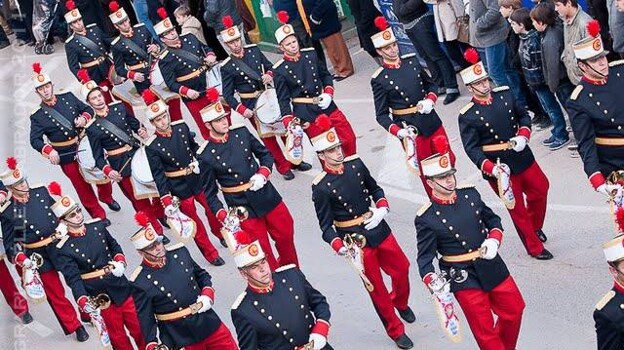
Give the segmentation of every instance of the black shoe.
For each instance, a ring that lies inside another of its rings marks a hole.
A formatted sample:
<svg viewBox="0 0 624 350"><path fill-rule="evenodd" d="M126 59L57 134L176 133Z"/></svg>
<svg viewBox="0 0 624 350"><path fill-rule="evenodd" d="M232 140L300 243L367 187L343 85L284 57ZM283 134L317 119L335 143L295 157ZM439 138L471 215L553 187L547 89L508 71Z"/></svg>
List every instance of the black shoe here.
<svg viewBox="0 0 624 350"><path fill-rule="evenodd" d="M157 219L161 225L162 226L167 229L171 229L171 228L168 223L166 218L159 218Z"/></svg>
<svg viewBox="0 0 624 350"><path fill-rule="evenodd" d="M27 311L21 316L20 317L21 320L24 325L32 323L34 319L33 318L31 314Z"/></svg>
<svg viewBox="0 0 624 350"><path fill-rule="evenodd" d="M413 344L414 345L411 339L405 334L404 334L399 337L400 338L394 339L394 340L398 348L403 349L409 349L413 348Z"/></svg>
<svg viewBox="0 0 624 350"><path fill-rule="evenodd" d="M221 243L222 247L226 248L228 247L227 243L224 238L221 238L220 241L220 245Z"/></svg>
<svg viewBox="0 0 624 350"><path fill-rule="evenodd" d="M106 203L109 209L115 212L119 212L121 209L121 205L120 207L119 203L114 200L110 203Z"/></svg>
<svg viewBox="0 0 624 350"><path fill-rule="evenodd" d="M544 232L541 229L536 232L536 233L541 242L546 243L548 239Z"/></svg>
<svg viewBox="0 0 624 350"><path fill-rule="evenodd" d="M76 338L78 342L85 342L89 339L89 335L84 326L80 326L75 332Z"/></svg>
<svg viewBox="0 0 624 350"><path fill-rule="evenodd" d="M454 92L452 93L448 93L445 98L443 102L444 105L447 105L455 101L460 95L460 93L458 92Z"/></svg>
<svg viewBox="0 0 624 350"><path fill-rule="evenodd" d="M532 257L538 260L549 260L553 258L553 256L545 247L540 254L539 254Z"/></svg>
<svg viewBox="0 0 624 350"><path fill-rule="evenodd" d="M225 264L225 261L220 257L218 257L213 260L214 261L209 261L210 263L211 264L215 266L221 266Z"/></svg>
<svg viewBox="0 0 624 350"><path fill-rule="evenodd" d="M289 181L295 178L295 177L294 173L290 170L289 171L282 175L285 180Z"/></svg>
<svg viewBox="0 0 624 350"><path fill-rule="evenodd" d="M102 222L105 226L105 227L109 227L111 225L111 221L107 218L105 219L103 219Z"/></svg>
<svg viewBox="0 0 624 350"><path fill-rule="evenodd" d="M304 162L302 162L298 165L293 167L295 168L294 169L299 171L304 172L312 169L312 165L308 163Z"/></svg>
<svg viewBox="0 0 624 350"><path fill-rule="evenodd" d="M404 310L399 310L397 309L401 318L408 323L414 323L416 319L414 314L410 307L406 307L408 308Z"/></svg>

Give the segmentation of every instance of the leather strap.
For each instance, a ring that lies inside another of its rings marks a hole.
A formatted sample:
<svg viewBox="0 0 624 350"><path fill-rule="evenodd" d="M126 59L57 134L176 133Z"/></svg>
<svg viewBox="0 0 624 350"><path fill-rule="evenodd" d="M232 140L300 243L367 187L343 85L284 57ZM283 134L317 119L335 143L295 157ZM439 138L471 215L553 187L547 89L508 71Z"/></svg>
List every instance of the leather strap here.
<svg viewBox="0 0 624 350"><path fill-rule="evenodd" d="M236 193L243 192L247 190L252 186L251 182L248 182L237 186L229 187L221 187L221 191L224 193Z"/></svg>
<svg viewBox="0 0 624 350"><path fill-rule="evenodd" d="M144 60L148 60L149 56L149 55L146 50L140 47L133 41L128 38L121 35L120 38L120 42L124 44L131 50L137 54L140 58Z"/></svg>
<svg viewBox="0 0 624 350"><path fill-rule="evenodd" d="M53 236L49 236L39 241L31 243L25 243L24 242L23 247L29 249L34 249L41 248L47 246L53 242L54 242L55 238Z"/></svg>
<svg viewBox="0 0 624 350"><path fill-rule="evenodd" d="M496 144L484 145L481 147L484 152L492 152L509 150L513 148L510 142L506 142L501 144Z"/></svg>
<svg viewBox="0 0 624 350"><path fill-rule="evenodd" d="M248 93L243 93L239 92L238 94L241 99L256 99L264 92L259 90L259 91L252 92Z"/></svg>
<svg viewBox="0 0 624 350"><path fill-rule="evenodd" d="M97 117L97 121L104 129L117 137L125 143L131 145L135 144L133 137L130 136L123 130L106 118Z"/></svg>
<svg viewBox="0 0 624 350"><path fill-rule="evenodd" d="M83 68L89 68L97 66L104 62L106 59L105 57L101 56L92 61L84 63L79 63L80 67Z"/></svg>
<svg viewBox="0 0 624 350"><path fill-rule="evenodd" d="M117 156L123 154L132 150L133 148L132 146L127 144L122 147L111 150L108 150L106 153L108 157Z"/></svg>
<svg viewBox="0 0 624 350"><path fill-rule="evenodd" d="M182 49L178 49L169 47L168 50L171 53L177 56L186 60L194 62L200 65L205 66L203 59L192 53L188 51Z"/></svg>
<svg viewBox="0 0 624 350"><path fill-rule="evenodd" d="M126 69L129 70L133 70L133 71L137 70L141 70L142 69L147 68L148 65L146 61L145 63L144 61L138 64L132 65L126 65Z"/></svg>
<svg viewBox="0 0 624 350"><path fill-rule="evenodd" d="M442 260L453 263L458 263L472 261L476 260L481 258L481 254L479 250L477 250L472 252L458 255L446 256L442 256Z"/></svg>
<svg viewBox="0 0 624 350"><path fill-rule="evenodd" d="M297 97L296 98L292 98L292 103L309 104L318 104L318 99L317 97L313 98L309 98Z"/></svg>
<svg viewBox="0 0 624 350"><path fill-rule="evenodd" d="M179 83L195 78L205 72L206 72L207 68L206 66L202 66L197 70L183 76L175 78L177 79L175 80Z"/></svg>
<svg viewBox="0 0 624 350"><path fill-rule="evenodd" d="M181 169L180 170L167 172L167 171L164 172L165 176L171 178L175 178L189 175L193 172L192 171L188 166L187 168Z"/></svg>
<svg viewBox="0 0 624 350"><path fill-rule="evenodd" d="M299 14L302 21L306 30L306 31L311 38L312 34L312 33L310 25L306 14L304 5L303 4L303 0L296 0L296 2Z"/></svg>
<svg viewBox="0 0 624 350"><path fill-rule="evenodd" d="M82 274L80 276L82 280L88 280L98 278L107 275L111 273L111 268L108 264L106 267L88 273Z"/></svg>
<svg viewBox="0 0 624 350"><path fill-rule="evenodd" d="M74 130L74 128L73 121L70 121L59 112L53 108L49 106L44 103L41 103L41 108L46 112L57 122L65 128L67 129Z"/></svg>
<svg viewBox="0 0 624 350"><path fill-rule="evenodd" d="M605 146L624 146L624 138L618 138L600 137L596 137L595 139L595 143L596 145Z"/></svg>
<svg viewBox="0 0 624 350"><path fill-rule="evenodd" d="M189 305L191 306L175 312L164 314L155 314L156 319L160 321L173 321L195 314L203 307L203 303L200 302Z"/></svg>
<svg viewBox="0 0 624 350"><path fill-rule="evenodd" d="M238 58L232 57L232 61L234 65L239 67L241 71L245 74L250 78L258 82L261 82L262 80L261 76L248 65L243 60Z"/></svg>

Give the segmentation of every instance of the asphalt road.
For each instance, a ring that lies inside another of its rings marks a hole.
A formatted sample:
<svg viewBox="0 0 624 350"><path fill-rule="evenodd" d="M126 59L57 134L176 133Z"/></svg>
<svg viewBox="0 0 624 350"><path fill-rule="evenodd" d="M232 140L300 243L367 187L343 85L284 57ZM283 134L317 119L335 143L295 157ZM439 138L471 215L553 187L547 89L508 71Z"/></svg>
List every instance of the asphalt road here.
<svg viewBox="0 0 624 350"><path fill-rule="evenodd" d="M601 251L601 244L614 235L607 204L601 196L593 192L583 172L580 159L570 159L567 149L551 152L539 143L549 135L547 131L535 132L530 143L538 161L550 180L549 208L544 229L549 238L547 246L556 257L552 261L540 262L527 256L506 212L464 152L458 135L457 118L459 109L470 99L464 90L462 97L450 106L436 105L451 140L451 145L457 155L458 181L475 184L485 199L504 220L505 236L500 252L521 290L527 304L518 349L556 349L583 350L596 348L592 314L595 304L612 285ZM412 264L410 271L411 287L410 304L416 314L417 322L406 326L406 331L415 343L415 349L477 349L476 344L466 324L463 320L463 342L453 345L442 333L428 293L421 282L415 265L416 245L413 221L416 212L427 198L419 180L406 169L399 142L376 123L369 80L376 66L367 54L352 48L356 75L336 84L336 102L348 117L358 136L358 152L386 192L392 210L387 219ZM315 167L307 173L298 173L295 180L287 182L276 174L272 179L295 218L297 247L302 269L312 284L327 296L332 310L330 341L336 349L395 349L393 342L388 338L357 276L322 240L311 201L311 181L321 168L306 142L307 158ZM58 52L50 56L36 56L19 48L0 50L0 99L1 103L0 156L16 155L26 170L31 183L58 181L68 190L71 186L58 167L48 164L28 143L29 115L39 101L30 84L30 65L40 59L46 71L50 73L57 89L77 90L78 84L68 70L63 50L57 45ZM21 326L5 303L0 303L0 349L98 349L94 329L90 327L91 340L83 344L64 336L47 303L30 306L36 322L27 326ZM215 308L224 321L231 326L229 307L245 286L225 248L219 248L227 263L222 267L212 267L202 258L195 246L190 245L191 254L211 273L217 294ZM123 247L129 261L128 274L141 262L128 239L135 227L131 205L116 187L114 195L124 209L109 216L113 224L110 230ZM185 110L188 125L194 124Z"/></svg>

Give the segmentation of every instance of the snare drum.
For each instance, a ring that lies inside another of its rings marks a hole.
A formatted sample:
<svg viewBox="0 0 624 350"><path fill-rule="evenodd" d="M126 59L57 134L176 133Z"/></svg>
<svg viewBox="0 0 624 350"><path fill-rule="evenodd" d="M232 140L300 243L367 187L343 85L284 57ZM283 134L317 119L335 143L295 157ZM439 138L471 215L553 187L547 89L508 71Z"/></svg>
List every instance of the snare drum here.
<svg viewBox="0 0 624 350"><path fill-rule="evenodd" d="M220 95L224 94L223 93L222 88L222 84L221 71L220 73L221 65L217 64L214 66L206 72L206 77L207 87L210 88L214 87L218 90Z"/></svg>
<svg viewBox="0 0 624 350"><path fill-rule="evenodd" d="M88 136L84 136L80 141L78 146L77 159L79 165L79 169L82 175L86 182L93 184L101 184L110 182L110 181L103 172L103 171L97 168Z"/></svg>
<svg viewBox="0 0 624 350"><path fill-rule="evenodd" d="M272 124L280 121L282 118L276 91L274 88L269 88L261 93L256 102L255 112L258 120L265 124Z"/></svg>
<svg viewBox="0 0 624 350"><path fill-rule="evenodd" d="M143 146L137 150L133 156L131 163L131 185L132 183L135 198L139 200L154 197L158 197L158 191L153 178L144 146Z"/></svg>

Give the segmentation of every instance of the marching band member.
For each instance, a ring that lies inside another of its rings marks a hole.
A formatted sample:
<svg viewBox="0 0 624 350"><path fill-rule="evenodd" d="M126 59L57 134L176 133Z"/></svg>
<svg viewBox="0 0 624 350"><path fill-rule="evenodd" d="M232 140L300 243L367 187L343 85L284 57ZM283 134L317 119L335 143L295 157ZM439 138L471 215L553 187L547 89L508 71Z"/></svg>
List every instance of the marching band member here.
<svg viewBox="0 0 624 350"><path fill-rule="evenodd" d="M220 34L223 41L230 51L230 56L221 63L222 85L224 98L228 104L244 117L250 120L255 129L259 130L261 121L256 118L256 110L263 107L257 105L257 99L269 84L273 84L272 64L255 44L249 45L243 45L238 27L233 25L232 17L226 16L223 21L226 28ZM264 144L274 158L277 171L287 180L295 179L292 170L307 171L311 169L311 165L305 162L295 165L287 160L277 140L278 135L260 135ZM240 97L240 103L235 97L235 92ZM285 137L281 137L285 145Z"/></svg>
<svg viewBox="0 0 624 350"><path fill-rule="evenodd" d="M54 182L49 185L50 193L60 197L50 208L63 226L67 226L67 236L56 245L55 260L82 311L88 314L95 312L94 306L91 300L95 298L103 298L111 303L108 307L102 306L100 310L113 347L117 350L130 350L134 349L126 333L127 329L140 350L145 348L138 317L132 293L132 287L124 275L126 265L126 259L120 246L107 229L105 224L99 219L94 219L86 223L80 207L70 196L63 195L59 184Z"/></svg>
<svg viewBox="0 0 624 350"><path fill-rule="evenodd" d="M5 201L0 207L0 221L3 232L3 242L7 257L16 267L18 273L22 276L22 270L35 267L34 255L40 257L42 264L37 269L49 304L61 327L66 335L74 333L78 342L84 342L88 340L89 336L85 329L79 321L74 308L70 301L65 297L65 289L61 282L53 261L55 240L66 233L65 228L58 221L52 210L52 206L55 201L44 186L30 186L24 173L13 157L7 160L8 169L0 174L0 179L9 191Z"/></svg>
<svg viewBox="0 0 624 350"><path fill-rule="evenodd" d="M157 234L148 222L142 222L145 224L131 238L132 243L143 260L140 265L133 273L130 279L135 287L135 300L140 314L145 316L141 321L142 333L147 344L145 350L155 350L160 343L172 349L201 350L237 350L238 348L229 330L212 308L215 301L215 291L212 286L211 276L193 260L188 250L180 243L164 247L161 236Z"/></svg>
<svg viewBox="0 0 624 350"><path fill-rule="evenodd" d="M473 99L460 110L459 121L460 134L465 151L470 159L483 173L484 177L497 194L504 195L504 189L500 189L496 180L504 176L511 179L511 190L515 199L515 205L508 210L518 234L529 255L538 260L548 260L554 257L543 245L547 238L542 229L546 213L549 183L547 178L536 161L528 144L531 133L531 121L527 109L517 104L509 87L504 86L492 89L486 71L475 49L468 49L465 55L466 59L473 65L459 72Z"/></svg>
<svg viewBox="0 0 624 350"><path fill-rule="evenodd" d="M279 11L278 16L283 25L275 31L275 37L280 49L284 54L283 58L272 67L284 125L289 128L296 117L300 122L302 127L310 139L322 133L314 122L318 116L324 114L328 116L342 143L345 155L349 156L356 153L356 139L354 131L346 117L333 100L334 89L332 76L325 65L319 58L313 48L300 49L299 44L292 25L288 24L288 14L284 11Z"/></svg>
<svg viewBox="0 0 624 350"><path fill-rule="evenodd" d="M311 140L319 157L323 162L324 170L314 179L312 187L312 197L323 238L340 256L347 255L347 247L342 243L345 236L364 237L363 256L363 269L374 288L369 295L388 335L400 349L409 349L413 347L411 339L406 335L404 325L396 315L395 309L406 322L411 323L415 322L415 316L408 304L410 291L409 280L409 262L384 218L389 213L389 207L383 190L371 175L368 169L358 155L344 157L340 141L334 128L330 128L328 122L325 131ZM385 286L381 272L383 269L392 279L392 297ZM374 202L372 206L371 196Z"/></svg>
<svg viewBox="0 0 624 350"><path fill-rule="evenodd" d="M419 210L415 219L418 252L417 261L420 275L429 289L438 295L452 292L460 305L480 349L485 350L504 350L515 349L520 330L522 314L525 306L521 293L498 252L503 234L500 218L483 202L479 193L473 186L456 186L455 170L450 164L450 156L447 147L435 150L441 152L422 161L422 170L432 191L431 201L426 204ZM439 269L451 278L450 283L434 271L433 260L440 255ZM493 314L499 318L494 322Z"/></svg>
<svg viewBox="0 0 624 350"><path fill-rule="evenodd" d="M330 309L325 297L309 283L305 276L294 264L283 266L273 272L268 263L261 244L243 231L236 233L236 248L234 259L241 275L247 283L246 290L240 295L232 306L231 315L237 334L238 342L241 350L333 350L327 339L330 327Z"/></svg>
<svg viewBox="0 0 624 350"><path fill-rule="evenodd" d="M27 300L21 295L9 270L4 258L0 259L0 291L3 295L8 305L16 316L21 320L22 324L28 324L32 323L34 319L30 313Z"/></svg>
<svg viewBox="0 0 624 350"><path fill-rule="evenodd" d="M608 266L609 272L614 280L612 289L604 295L602 299L597 303L593 315L596 331L598 350L618 350L624 348L624 317L622 310L624 307L624 272L622 261L624 261L624 235L620 234L603 245L603 250ZM621 232L623 226L622 218L623 212L621 208L618 211L618 224Z"/></svg>
<svg viewBox="0 0 624 350"><path fill-rule="evenodd" d="M143 96L148 107L146 117L156 129L154 134L145 143L149 165L167 216L174 216L178 210L188 216L195 221L197 231L194 237L195 242L205 258L213 265L220 266L225 263L208 237L206 229L197 212L196 201L204 208L207 219L212 232L221 242L225 246L220 230L222 225L210 209L204 195L199 163L194 156L199 146L195 141L188 127L183 120L171 123L167 105L159 99L149 89L144 91ZM173 197L180 199L179 207L175 206Z"/></svg>
<svg viewBox="0 0 624 350"><path fill-rule="evenodd" d="M31 127L30 132L30 143L33 149L40 153L54 165L60 165L62 171L70 180L76 191L80 201L92 218L98 218L107 221L105 210L98 204L98 198L113 211L120 211L122 207L112 198L112 186L110 182L97 185L98 195L97 198L91 185L85 181L80 171L80 166L76 160L77 148L80 136L80 129L84 128L91 117L92 110L72 93L68 92L54 95L54 86L48 75L43 73L39 63L33 63L33 80L35 89L41 100L41 104L30 116ZM48 142L44 141L44 136L48 138Z"/></svg>
<svg viewBox="0 0 624 350"><path fill-rule="evenodd" d="M210 134L208 139L197 151L197 158L201 168L205 173L205 194L211 209L222 223L226 219L227 213L217 195L220 189L228 206L232 208L242 206L247 210L249 217L241 223L242 228L259 241L267 255L270 267L274 269L280 266L291 264L299 265L294 241L294 221L282 198L269 179L273 164L273 160L268 150L244 126L230 127L224 108L219 100L218 92L214 88L206 93L214 103L201 110L202 117ZM279 258L275 259L268 236L273 238Z"/></svg>

